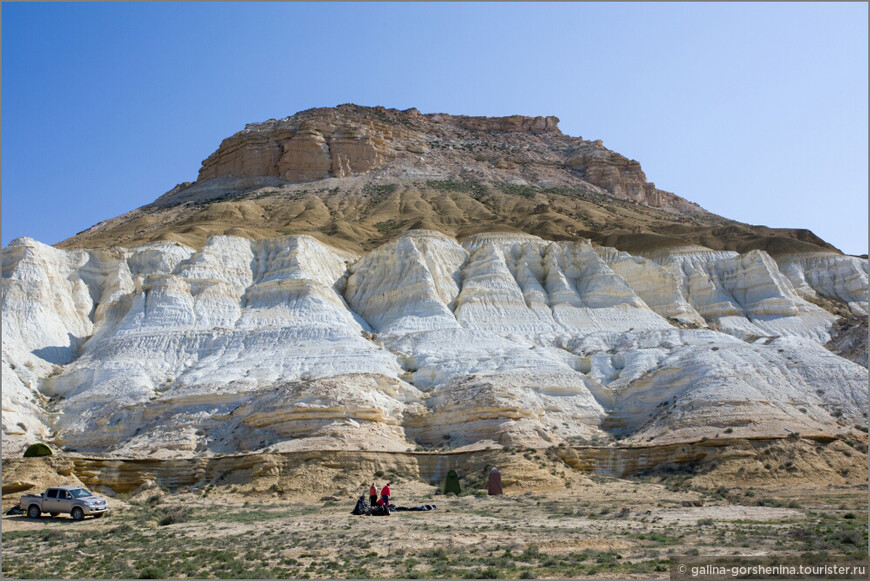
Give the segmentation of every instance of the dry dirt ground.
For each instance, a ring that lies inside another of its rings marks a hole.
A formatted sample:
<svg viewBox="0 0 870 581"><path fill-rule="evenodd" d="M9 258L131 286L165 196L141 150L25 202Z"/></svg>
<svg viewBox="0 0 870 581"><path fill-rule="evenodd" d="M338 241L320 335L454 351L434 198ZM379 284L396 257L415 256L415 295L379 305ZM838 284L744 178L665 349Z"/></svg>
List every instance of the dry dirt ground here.
<svg viewBox="0 0 870 581"><path fill-rule="evenodd" d="M337 489L335 495L309 497L281 492L254 492L234 485L170 491L153 488L109 499L113 512L106 518L76 523L66 515L37 519L7 515L2 518L3 576L7 578L439 578L667 578L670 558L685 555L779 555L867 557L867 484L783 484L773 487L699 487L684 475L662 475L620 480L575 472L561 488L509 486L504 496L490 497L481 490L482 480L465 482L464 494L443 496L435 486L410 478L393 478L394 502L400 506L435 504L439 509L428 512L397 512L388 517L351 516L356 497L367 492L367 482L385 480L383 473L360 482L358 490ZM18 492L3 494L4 511L17 501Z"/></svg>

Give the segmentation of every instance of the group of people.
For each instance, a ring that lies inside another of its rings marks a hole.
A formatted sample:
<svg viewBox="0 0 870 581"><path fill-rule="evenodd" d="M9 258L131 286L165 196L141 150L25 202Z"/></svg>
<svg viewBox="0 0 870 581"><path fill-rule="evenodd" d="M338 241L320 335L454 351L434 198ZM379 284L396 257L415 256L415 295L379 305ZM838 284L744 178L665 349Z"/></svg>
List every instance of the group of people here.
<svg viewBox="0 0 870 581"><path fill-rule="evenodd" d="M351 512L352 515L389 516L393 510L398 511L429 511L438 509L435 505L424 505L412 507L394 506L390 506L391 498L390 481L380 489L380 499L378 496L378 489L374 482L369 489L369 498L370 502L366 503L364 494L359 497L354 508Z"/></svg>
<svg viewBox="0 0 870 581"><path fill-rule="evenodd" d="M378 491L374 481L369 490L370 504L373 509L376 506L384 506L389 515L389 506L391 493L390 486L390 482L386 483L381 489L380 494L380 498L378 498Z"/></svg>

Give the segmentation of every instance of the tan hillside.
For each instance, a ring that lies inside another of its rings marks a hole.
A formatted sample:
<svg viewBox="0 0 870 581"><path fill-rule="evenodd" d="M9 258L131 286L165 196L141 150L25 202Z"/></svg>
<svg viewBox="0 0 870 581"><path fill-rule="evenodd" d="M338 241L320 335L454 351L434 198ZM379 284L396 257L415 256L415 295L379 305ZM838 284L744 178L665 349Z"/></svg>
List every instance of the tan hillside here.
<svg viewBox="0 0 870 581"><path fill-rule="evenodd" d="M259 239L291 234L308 234L337 247L358 252L376 247L411 229L431 229L455 237L490 231L524 232L552 240L584 239L632 252L690 244L741 252L759 248L773 255L835 249L807 230L750 226L719 217L648 182L638 162L606 149L601 142L561 134L556 117L466 117L344 105L334 108L306 110L283 120L252 124L226 140L204 162L197 182L179 185L153 203L101 223L57 245L62 248L126 246L166 239L200 249L210 235L225 234Z"/></svg>

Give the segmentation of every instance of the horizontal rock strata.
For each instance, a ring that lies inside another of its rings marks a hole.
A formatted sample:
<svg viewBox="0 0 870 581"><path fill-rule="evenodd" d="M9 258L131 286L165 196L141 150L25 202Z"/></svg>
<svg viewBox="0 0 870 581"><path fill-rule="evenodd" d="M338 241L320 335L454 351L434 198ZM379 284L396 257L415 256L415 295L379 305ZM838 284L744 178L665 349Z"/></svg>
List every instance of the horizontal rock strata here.
<svg viewBox="0 0 870 581"><path fill-rule="evenodd" d="M350 451L329 449L278 453L258 453L164 459L148 458L112 458L75 456L4 460L4 505L21 494L34 492L39 487L76 482L111 495L167 490L204 490L213 486L236 492L297 495L331 494L347 486L353 491L377 470L438 485L444 481L448 471L455 470L469 481L479 474L481 479L493 465L499 466L506 488L516 490L530 490L565 485L549 472L560 463L575 470L608 476L625 477L651 471L692 471L698 484L715 487L725 483L743 485L756 482L787 484L797 478L830 484L863 482L860 466L862 459L866 467L866 455L837 438L809 434L807 438L795 435L784 438L720 438L662 445L630 446L559 446L548 449L545 468L513 450L489 449L443 452L420 452Z"/></svg>
<svg viewBox="0 0 870 581"><path fill-rule="evenodd" d="M796 432L838 433L845 425L866 424L867 368L825 350L837 317L813 303L829 301L866 313L867 261L848 257L773 258L758 249L743 254L692 246L634 255L584 241L551 241L519 233L483 233L457 240L433 231L412 230L363 255L338 250L305 235L259 240L215 236L200 250L165 241L129 248L63 251L23 238L3 250L3 454L18 453L29 443L46 439L70 451L156 458L260 450L375 449L399 452L410 448L485 443L525 446L553 445L579 438L622 438L632 442L677 443L728 431L736 437L771 437Z"/></svg>
<svg viewBox="0 0 870 581"><path fill-rule="evenodd" d="M588 141L563 135L558 128L558 118L515 116L493 118L432 114L422 115L415 109L403 111L343 105L335 108L311 109L283 119L251 124L222 142L219 148L203 162L199 175L200 182L228 176L237 178L274 177L293 182L348 177L378 170L398 176L417 172L430 173L436 166L441 173L453 166L469 175L488 177L504 174L524 183L520 166L532 165L538 174L546 175L553 184L587 184L619 198L632 200L656 207L670 206L691 207L687 202L649 183L639 163L606 149L600 141ZM466 155L468 149L479 150L475 156Z"/></svg>

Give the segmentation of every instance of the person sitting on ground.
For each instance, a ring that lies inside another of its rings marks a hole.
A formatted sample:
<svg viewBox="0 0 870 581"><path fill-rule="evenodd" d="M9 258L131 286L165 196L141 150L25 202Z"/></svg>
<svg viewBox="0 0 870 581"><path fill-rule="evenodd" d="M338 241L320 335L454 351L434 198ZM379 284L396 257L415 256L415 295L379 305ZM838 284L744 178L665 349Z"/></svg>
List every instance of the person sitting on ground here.
<svg viewBox="0 0 870 581"><path fill-rule="evenodd" d="M378 499L375 506L373 506L373 514L383 514L388 516L391 515L389 505L385 501L383 497ZM379 511L383 511L382 513Z"/></svg>
<svg viewBox="0 0 870 581"><path fill-rule="evenodd" d="M373 481L369 490L370 505L373 507L375 506L377 502L378 494L377 489Z"/></svg>
<svg viewBox="0 0 870 581"><path fill-rule="evenodd" d="M381 490L381 496L383 500L385 505L389 508L390 498L391 497L390 482L388 482Z"/></svg>

